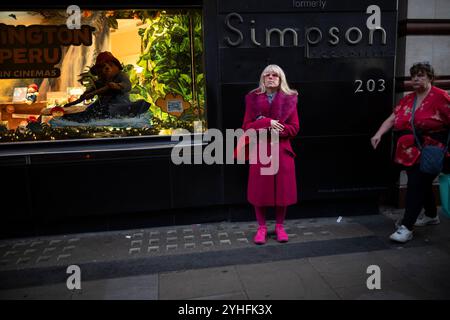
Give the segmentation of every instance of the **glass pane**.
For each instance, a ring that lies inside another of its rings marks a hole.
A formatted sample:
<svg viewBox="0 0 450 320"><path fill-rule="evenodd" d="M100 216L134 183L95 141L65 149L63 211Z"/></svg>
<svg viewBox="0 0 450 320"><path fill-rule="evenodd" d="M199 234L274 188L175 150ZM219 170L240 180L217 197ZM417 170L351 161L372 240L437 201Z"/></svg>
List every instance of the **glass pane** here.
<svg viewBox="0 0 450 320"><path fill-rule="evenodd" d="M0 120L0 142L11 142L167 134L171 134L176 129L186 129L192 132L199 127L206 128L205 95L205 79L203 67L202 11L194 10L127 10L81 11L81 29L67 29L67 13L56 9L36 12L0 12Z"/></svg>

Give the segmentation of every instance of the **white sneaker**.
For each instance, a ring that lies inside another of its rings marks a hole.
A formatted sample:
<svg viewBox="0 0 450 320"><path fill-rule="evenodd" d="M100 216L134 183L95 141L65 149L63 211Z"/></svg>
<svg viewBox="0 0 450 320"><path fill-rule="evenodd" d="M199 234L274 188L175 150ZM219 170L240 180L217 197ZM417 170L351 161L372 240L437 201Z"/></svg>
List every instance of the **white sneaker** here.
<svg viewBox="0 0 450 320"><path fill-rule="evenodd" d="M435 225L440 224L440 220L438 214L437 216L432 218L425 215L421 215L416 221L414 225L419 227L429 225Z"/></svg>
<svg viewBox="0 0 450 320"><path fill-rule="evenodd" d="M390 237L391 240L399 242L404 243L412 239L413 237L413 231L408 230L404 225L401 225Z"/></svg>

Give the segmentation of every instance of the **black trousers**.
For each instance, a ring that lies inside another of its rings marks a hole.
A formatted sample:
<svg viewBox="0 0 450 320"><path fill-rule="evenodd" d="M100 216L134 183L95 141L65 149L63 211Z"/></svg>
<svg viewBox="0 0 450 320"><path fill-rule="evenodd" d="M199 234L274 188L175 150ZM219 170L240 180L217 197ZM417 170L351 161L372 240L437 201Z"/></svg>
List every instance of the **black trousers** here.
<svg viewBox="0 0 450 320"><path fill-rule="evenodd" d="M415 222L423 207L425 210L425 216L434 217L437 215L437 210L436 203L433 191L433 182L437 175L432 175L421 172L419 165L415 165L406 169L408 179L405 209L405 213L402 222L402 224L412 231Z"/></svg>

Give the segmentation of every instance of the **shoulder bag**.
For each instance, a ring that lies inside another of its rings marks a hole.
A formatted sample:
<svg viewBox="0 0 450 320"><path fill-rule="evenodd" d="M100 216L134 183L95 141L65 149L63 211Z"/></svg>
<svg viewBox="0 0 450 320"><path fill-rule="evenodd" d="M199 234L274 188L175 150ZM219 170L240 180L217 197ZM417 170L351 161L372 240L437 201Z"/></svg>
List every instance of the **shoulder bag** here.
<svg viewBox="0 0 450 320"><path fill-rule="evenodd" d="M413 131L414 137L418 147L421 152L420 165L420 170L424 173L430 174L436 176L442 171L444 163L445 156L447 152L450 135L450 131L447 139L446 146L443 148L436 146L431 145L423 146L420 142L417 136L414 124L414 117L415 115L417 96L414 101L411 120L411 124Z"/></svg>

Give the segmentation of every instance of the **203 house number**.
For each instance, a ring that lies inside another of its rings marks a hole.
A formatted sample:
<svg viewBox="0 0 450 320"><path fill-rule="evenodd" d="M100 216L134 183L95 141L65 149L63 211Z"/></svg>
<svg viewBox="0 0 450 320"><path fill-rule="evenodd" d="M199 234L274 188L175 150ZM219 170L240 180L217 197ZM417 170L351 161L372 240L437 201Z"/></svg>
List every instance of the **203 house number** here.
<svg viewBox="0 0 450 320"><path fill-rule="evenodd" d="M354 85L355 83L355 93L362 93L366 91L369 92L373 92L378 91L376 92L381 92L385 91L386 87L385 86L385 81L386 80L382 79L373 80L375 79L370 79L366 81L365 86L363 80L355 80Z"/></svg>

